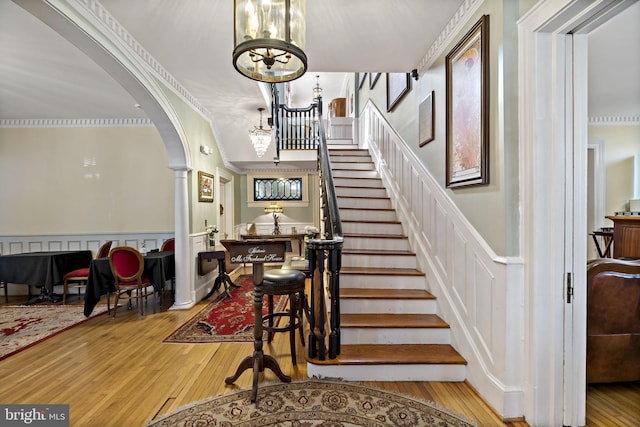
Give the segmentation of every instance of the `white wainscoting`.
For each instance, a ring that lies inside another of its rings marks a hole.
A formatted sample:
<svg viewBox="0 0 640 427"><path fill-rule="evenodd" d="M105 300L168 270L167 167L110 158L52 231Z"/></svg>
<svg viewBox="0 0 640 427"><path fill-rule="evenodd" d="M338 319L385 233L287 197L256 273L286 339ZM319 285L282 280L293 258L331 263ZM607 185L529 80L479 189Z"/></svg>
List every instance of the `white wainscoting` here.
<svg viewBox="0 0 640 427"><path fill-rule="evenodd" d="M426 273L427 289L437 297L439 314L451 324L453 345L468 360L468 380L494 409L505 418L518 417L524 414L523 390L524 372L524 314L523 263L521 258L498 257L462 214L443 189L401 138L390 126L373 103L369 100L358 120L359 146L368 147L413 249L417 254L420 268Z"/></svg>
<svg viewBox="0 0 640 427"><path fill-rule="evenodd" d="M134 247L140 250L143 244L147 250L159 249L163 242L167 239L173 237L173 233L165 232L163 233L124 233L102 234L54 234L32 235L0 235L0 254L4 255L43 251L91 250L94 257L102 244L109 240L113 241L112 246L127 246ZM28 287L24 285L16 285L10 284L8 288L9 294L18 295L27 295Z"/></svg>

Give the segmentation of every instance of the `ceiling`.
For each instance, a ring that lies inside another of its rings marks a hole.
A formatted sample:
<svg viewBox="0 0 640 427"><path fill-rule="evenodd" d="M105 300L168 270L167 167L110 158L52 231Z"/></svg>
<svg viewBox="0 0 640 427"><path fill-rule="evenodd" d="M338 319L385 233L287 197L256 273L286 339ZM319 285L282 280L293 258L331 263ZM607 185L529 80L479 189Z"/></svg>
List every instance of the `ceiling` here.
<svg viewBox="0 0 640 427"><path fill-rule="evenodd" d="M219 144L228 161L239 169L272 167L273 150L259 160L250 146L246 132L259 122L257 108L267 105L257 83L240 75L231 65L233 6L232 0L136 0L100 0L103 6L207 111ZM307 43L305 51L309 59L308 73L292 83L293 106L309 105L317 74L325 99L329 100L341 94L349 71L407 72L414 69L465 0L307 0ZM11 0L0 1L0 119L71 119L146 118L144 108L108 74L68 41ZM600 116L640 116L640 61L636 53L640 51L640 7L640 1L590 34L590 75L589 114Z"/></svg>

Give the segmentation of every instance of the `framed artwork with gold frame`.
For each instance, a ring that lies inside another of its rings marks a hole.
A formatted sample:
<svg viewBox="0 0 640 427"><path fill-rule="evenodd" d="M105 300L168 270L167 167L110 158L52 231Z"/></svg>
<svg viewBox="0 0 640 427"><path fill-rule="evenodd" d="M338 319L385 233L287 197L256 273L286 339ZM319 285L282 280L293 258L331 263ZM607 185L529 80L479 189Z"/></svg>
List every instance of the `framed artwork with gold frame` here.
<svg viewBox="0 0 640 427"><path fill-rule="evenodd" d="M214 199L214 176L210 174L200 171L198 171L198 201L200 202L213 203Z"/></svg>

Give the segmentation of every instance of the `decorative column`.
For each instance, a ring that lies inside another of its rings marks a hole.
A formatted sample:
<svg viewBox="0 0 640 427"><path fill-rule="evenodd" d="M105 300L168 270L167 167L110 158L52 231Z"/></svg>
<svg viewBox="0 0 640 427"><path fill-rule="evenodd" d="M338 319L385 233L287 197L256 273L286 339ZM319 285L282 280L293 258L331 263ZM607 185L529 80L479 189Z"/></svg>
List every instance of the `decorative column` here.
<svg viewBox="0 0 640 427"><path fill-rule="evenodd" d="M189 213L188 204L188 190L187 169L175 170L175 220L175 273L176 279L175 288L175 298L174 303L171 309L189 309L195 304L194 297L194 287L192 278L190 277L189 260L189 255L190 251L188 237L189 233L188 224Z"/></svg>

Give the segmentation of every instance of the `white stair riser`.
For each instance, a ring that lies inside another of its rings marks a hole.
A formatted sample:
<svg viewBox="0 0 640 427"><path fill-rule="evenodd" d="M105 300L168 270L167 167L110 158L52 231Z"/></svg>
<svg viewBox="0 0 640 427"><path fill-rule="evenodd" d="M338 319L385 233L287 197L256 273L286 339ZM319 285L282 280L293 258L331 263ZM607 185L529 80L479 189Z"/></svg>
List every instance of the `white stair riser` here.
<svg viewBox="0 0 640 427"><path fill-rule="evenodd" d="M389 268L412 269L416 269L417 265L416 256L377 255L360 255L342 254L342 266L347 267L372 268Z"/></svg>
<svg viewBox="0 0 640 427"><path fill-rule="evenodd" d="M395 364L391 366L383 365L315 365L311 363L307 363L307 374L309 377L330 378L341 378L346 381L438 381L463 382L466 378L466 365L428 364Z"/></svg>
<svg viewBox="0 0 640 427"><path fill-rule="evenodd" d="M367 155L348 155L345 153L341 153L338 155L330 155L329 157L332 164L336 163L340 164L347 163L351 164L357 162L368 163L372 163L371 157Z"/></svg>
<svg viewBox="0 0 640 427"><path fill-rule="evenodd" d="M382 197L386 197L387 195L386 189L382 188L372 188L364 187L366 188L350 187L336 187L336 195L350 197L348 196L359 197L375 197L373 198Z"/></svg>
<svg viewBox="0 0 640 427"><path fill-rule="evenodd" d="M333 146L338 146L337 150L338 149L342 148L344 146L349 149L353 150L358 149L358 148L357 144L354 144L352 138L328 138L327 141L327 146L328 150L334 149Z"/></svg>
<svg viewBox="0 0 640 427"><path fill-rule="evenodd" d="M334 178L340 178L342 177L347 178L379 178L378 172L375 170L333 170L332 173Z"/></svg>
<svg viewBox="0 0 640 427"><path fill-rule="evenodd" d="M353 298L340 298L340 310L341 314L436 314L437 304L435 299L375 299Z"/></svg>
<svg viewBox="0 0 640 427"><path fill-rule="evenodd" d="M394 210L367 210L345 209L340 209L340 217L342 221L397 221L397 217Z"/></svg>
<svg viewBox="0 0 640 427"><path fill-rule="evenodd" d="M378 188L384 188L381 179L358 179L342 178L338 178L334 177L334 184L337 186L365 187Z"/></svg>
<svg viewBox="0 0 640 427"><path fill-rule="evenodd" d="M340 288L356 288L385 289L426 289L426 280L425 276L394 276L384 275L352 274L340 274Z"/></svg>
<svg viewBox="0 0 640 427"><path fill-rule="evenodd" d="M400 238L375 238L369 237L363 238L348 236L344 239L343 250L363 250L367 249L374 250L386 250L405 251L409 251L410 247L408 239Z"/></svg>
<svg viewBox="0 0 640 427"><path fill-rule="evenodd" d="M345 150L343 151L348 151L352 149L354 147L350 144L328 144L327 146L329 150L340 151Z"/></svg>
<svg viewBox="0 0 640 427"><path fill-rule="evenodd" d="M450 344L450 328L423 328L419 329L411 328L341 328L341 343L347 345L374 344L386 345L389 344Z"/></svg>
<svg viewBox="0 0 640 427"><path fill-rule="evenodd" d="M403 235L403 230L401 223L386 223L364 222L356 222L342 221L343 231L346 234L360 234L383 235Z"/></svg>
<svg viewBox="0 0 640 427"><path fill-rule="evenodd" d="M328 145L328 151L330 156L335 155L369 155L368 150L363 150L359 148L356 144L353 144L349 147L344 146L342 143L339 148L334 151Z"/></svg>
<svg viewBox="0 0 640 427"><path fill-rule="evenodd" d="M352 197L339 197L338 202L339 208L353 208L376 209L391 209L391 203L390 199L386 198L382 199L372 199Z"/></svg>
<svg viewBox="0 0 640 427"><path fill-rule="evenodd" d="M336 162L338 163L331 162L331 169L339 169L353 171L374 171L375 169L373 163L354 163L344 162L346 163Z"/></svg>

